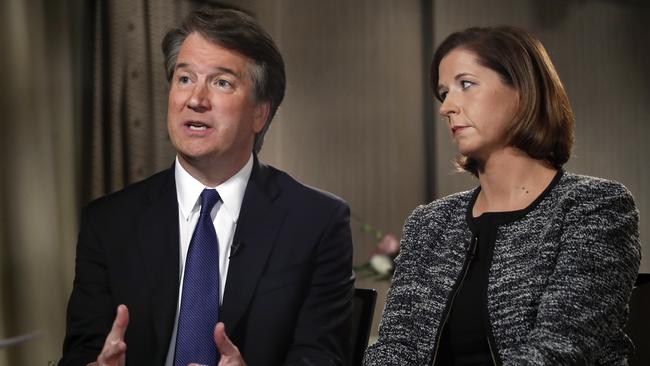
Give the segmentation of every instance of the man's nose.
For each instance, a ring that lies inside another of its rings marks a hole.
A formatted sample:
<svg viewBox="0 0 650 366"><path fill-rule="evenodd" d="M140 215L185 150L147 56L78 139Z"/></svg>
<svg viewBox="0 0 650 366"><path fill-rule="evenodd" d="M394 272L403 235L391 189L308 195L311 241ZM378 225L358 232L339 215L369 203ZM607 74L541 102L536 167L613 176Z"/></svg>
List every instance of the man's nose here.
<svg viewBox="0 0 650 366"><path fill-rule="evenodd" d="M201 83L197 83L193 89L189 99L188 98L187 104L188 108L198 112L204 111L210 109L210 100L209 102L207 87Z"/></svg>

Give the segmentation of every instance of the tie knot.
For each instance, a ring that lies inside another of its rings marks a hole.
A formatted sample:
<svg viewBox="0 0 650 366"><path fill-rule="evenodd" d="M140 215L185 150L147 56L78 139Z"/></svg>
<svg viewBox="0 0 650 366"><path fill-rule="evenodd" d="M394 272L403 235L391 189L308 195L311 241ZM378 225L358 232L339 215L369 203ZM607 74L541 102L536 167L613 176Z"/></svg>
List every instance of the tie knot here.
<svg viewBox="0 0 650 366"><path fill-rule="evenodd" d="M204 189L201 194L201 215L209 214L212 209L217 202L221 200L220 196L215 189Z"/></svg>

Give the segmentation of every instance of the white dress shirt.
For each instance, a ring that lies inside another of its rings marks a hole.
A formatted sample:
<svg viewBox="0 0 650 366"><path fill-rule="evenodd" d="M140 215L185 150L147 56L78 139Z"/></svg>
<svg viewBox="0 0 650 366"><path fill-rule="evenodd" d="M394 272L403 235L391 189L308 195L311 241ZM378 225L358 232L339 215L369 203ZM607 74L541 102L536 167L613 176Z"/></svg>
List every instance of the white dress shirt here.
<svg viewBox="0 0 650 366"><path fill-rule="evenodd" d="M216 189L222 199L212 208L211 215L216 233L219 246L219 268L220 278L219 299L222 304L229 263L230 252L243 198L253 167L253 154L241 170L217 187L206 187L187 172L180 164L177 156L175 166L175 179L179 212L180 254L180 261L179 266L180 280L179 295L174 326L166 361L165 366L173 366L179 312L182 295L182 287L186 257L194 229L200 216L200 195L205 188Z"/></svg>

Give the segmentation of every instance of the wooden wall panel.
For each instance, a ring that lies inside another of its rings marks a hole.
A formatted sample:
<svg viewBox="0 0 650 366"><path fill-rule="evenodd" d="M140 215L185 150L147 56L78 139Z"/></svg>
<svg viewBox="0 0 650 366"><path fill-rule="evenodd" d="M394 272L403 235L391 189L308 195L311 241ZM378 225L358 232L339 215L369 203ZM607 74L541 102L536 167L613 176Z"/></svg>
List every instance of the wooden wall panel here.
<svg viewBox="0 0 650 366"><path fill-rule="evenodd" d="M263 5L272 8L258 14L278 43L287 63L288 86L286 98L271 128L261 155L263 159L288 171L301 180L337 194L349 202L354 213L373 225L388 231L399 232L406 215L424 199L422 119L421 77L420 70L422 63L418 7L418 1L364 1L350 2L341 0L324 2L310 1L281 1ZM375 243L356 236L356 260L362 261Z"/></svg>

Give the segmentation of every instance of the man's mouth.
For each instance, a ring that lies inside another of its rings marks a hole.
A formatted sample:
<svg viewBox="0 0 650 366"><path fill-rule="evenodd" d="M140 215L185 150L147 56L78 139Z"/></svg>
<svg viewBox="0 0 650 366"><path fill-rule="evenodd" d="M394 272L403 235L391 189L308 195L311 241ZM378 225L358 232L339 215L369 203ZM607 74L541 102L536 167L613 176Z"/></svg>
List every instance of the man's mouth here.
<svg viewBox="0 0 650 366"><path fill-rule="evenodd" d="M203 131L208 129L209 127L208 125L199 121L188 121L187 123L186 121L186 125L190 130L197 131Z"/></svg>

